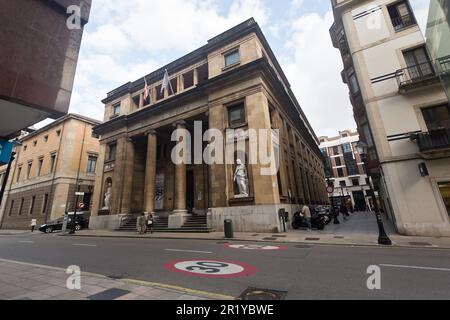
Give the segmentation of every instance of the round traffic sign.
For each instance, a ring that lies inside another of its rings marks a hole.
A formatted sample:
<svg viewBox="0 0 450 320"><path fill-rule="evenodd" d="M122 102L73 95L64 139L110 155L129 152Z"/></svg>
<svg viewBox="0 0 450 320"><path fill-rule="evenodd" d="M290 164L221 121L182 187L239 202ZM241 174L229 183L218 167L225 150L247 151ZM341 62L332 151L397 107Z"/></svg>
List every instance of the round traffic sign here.
<svg viewBox="0 0 450 320"><path fill-rule="evenodd" d="M256 267L243 263L231 262L228 261L214 260L196 259L198 260L176 260L169 263L164 266L167 269L171 271L197 277L220 278L227 278L247 276L254 275L257 271Z"/></svg>
<svg viewBox="0 0 450 320"><path fill-rule="evenodd" d="M78 209L84 209L85 208L85 204L83 203L78 203Z"/></svg>
<svg viewBox="0 0 450 320"><path fill-rule="evenodd" d="M234 245L227 244L226 247L234 249L253 250L263 250L267 251L274 250L287 250L288 248L284 246L279 246L263 245L243 244L232 244Z"/></svg>
<svg viewBox="0 0 450 320"><path fill-rule="evenodd" d="M334 187L332 186L328 186L327 188L327 192L330 194L334 193Z"/></svg>

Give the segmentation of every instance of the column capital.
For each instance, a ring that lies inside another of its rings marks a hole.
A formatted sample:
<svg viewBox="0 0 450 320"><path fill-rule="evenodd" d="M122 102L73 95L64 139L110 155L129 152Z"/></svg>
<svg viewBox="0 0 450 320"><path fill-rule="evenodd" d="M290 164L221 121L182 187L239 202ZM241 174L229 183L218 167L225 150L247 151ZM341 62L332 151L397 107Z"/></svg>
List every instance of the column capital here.
<svg viewBox="0 0 450 320"><path fill-rule="evenodd" d="M154 129L150 129L146 131L145 134L146 136L153 135L157 135L157 131Z"/></svg>
<svg viewBox="0 0 450 320"><path fill-rule="evenodd" d="M173 127L184 126L184 127L188 124L183 120L179 120L177 122L176 120L173 124L172 123Z"/></svg>

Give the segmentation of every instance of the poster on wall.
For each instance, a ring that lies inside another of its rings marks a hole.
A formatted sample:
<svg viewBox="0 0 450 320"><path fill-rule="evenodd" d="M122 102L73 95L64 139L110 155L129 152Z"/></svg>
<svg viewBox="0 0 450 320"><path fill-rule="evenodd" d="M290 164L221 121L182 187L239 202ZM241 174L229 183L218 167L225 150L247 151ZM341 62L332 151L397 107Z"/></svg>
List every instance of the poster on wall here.
<svg viewBox="0 0 450 320"><path fill-rule="evenodd" d="M155 178L155 210L163 210L164 208L165 189L164 188L165 183L165 178L164 173L158 173Z"/></svg>

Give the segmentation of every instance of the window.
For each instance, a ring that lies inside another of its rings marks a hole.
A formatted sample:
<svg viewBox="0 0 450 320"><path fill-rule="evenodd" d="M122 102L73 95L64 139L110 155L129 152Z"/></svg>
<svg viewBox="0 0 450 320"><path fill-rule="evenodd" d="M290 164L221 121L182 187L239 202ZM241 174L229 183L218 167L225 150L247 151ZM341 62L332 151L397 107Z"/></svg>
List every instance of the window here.
<svg viewBox="0 0 450 320"><path fill-rule="evenodd" d="M37 145L37 141L33 141L33 147L36 147Z"/></svg>
<svg viewBox="0 0 450 320"><path fill-rule="evenodd" d="M450 181L448 182L439 183L438 186L443 200L447 210L448 215L450 216Z"/></svg>
<svg viewBox="0 0 450 320"><path fill-rule="evenodd" d="M35 204L36 196L33 196L31 200L30 208L29 211L29 215L32 215L33 213Z"/></svg>
<svg viewBox="0 0 450 320"><path fill-rule="evenodd" d="M45 194L44 197L42 212L43 214L46 213L47 209L49 194Z"/></svg>
<svg viewBox="0 0 450 320"><path fill-rule="evenodd" d="M26 176L28 180L30 177L32 166L32 162L28 162L27 167L27 176Z"/></svg>
<svg viewBox="0 0 450 320"><path fill-rule="evenodd" d="M359 186L360 185L359 180L360 179L352 179L352 182L353 186Z"/></svg>
<svg viewBox="0 0 450 320"><path fill-rule="evenodd" d="M341 166L342 164L340 157L336 157L335 160L336 166Z"/></svg>
<svg viewBox="0 0 450 320"><path fill-rule="evenodd" d="M40 158L38 164L38 176L42 175L41 174L44 160L43 158L42 158Z"/></svg>
<svg viewBox="0 0 450 320"><path fill-rule="evenodd" d="M20 179L22 170L22 167L19 167L18 170L17 179L17 183Z"/></svg>
<svg viewBox="0 0 450 320"><path fill-rule="evenodd" d="M61 133L61 130L58 130L56 131L57 137L60 137Z"/></svg>
<svg viewBox="0 0 450 320"><path fill-rule="evenodd" d="M19 217L22 213L24 202L24 198L22 198L21 201L18 213Z"/></svg>
<svg viewBox="0 0 450 320"><path fill-rule="evenodd" d="M400 31L408 27L416 24L416 21L407 1L400 1L392 5L388 6L388 11L395 31Z"/></svg>
<svg viewBox="0 0 450 320"><path fill-rule="evenodd" d="M339 155L339 148L340 147L337 146L333 147L333 155Z"/></svg>
<svg viewBox="0 0 450 320"><path fill-rule="evenodd" d="M24 145L23 150L24 152L27 151L27 145Z"/></svg>
<svg viewBox="0 0 450 320"><path fill-rule="evenodd" d="M427 53L425 47L420 47L412 50L408 50L403 52L404 57L408 68L406 72L406 76L408 76L410 81L418 80L424 77L430 76L434 75L434 71Z"/></svg>
<svg viewBox="0 0 450 320"><path fill-rule="evenodd" d="M245 116L245 108L243 103L240 103L240 104L233 106L228 109L229 125L230 127L234 127L242 125L246 123Z"/></svg>
<svg viewBox="0 0 450 320"><path fill-rule="evenodd" d="M188 72L184 74L183 75L183 83L184 89L187 89L193 86L194 84L194 72L193 70Z"/></svg>
<svg viewBox="0 0 450 320"><path fill-rule="evenodd" d="M239 50L236 50L234 51L224 55L225 61L225 67L227 67L235 65L239 63L240 61L240 55Z"/></svg>
<svg viewBox="0 0 450 320"><path fill-rule="evenodd" d="M344 173L342 168L339 168L337 169L338 177L344 177Z"/></svg>
<svg viewBox="0 0 450 320"><path fill-rule="evenodd" d="M56 162L56 154L52 154L51 156L50 163L50 173L52 173L54 171Z"/></svg>
<svg viewBox="0 0 450 320"><path fill-rule="evenodd" d="M436 106L422 109L422 113L426 124L429 131L439 130L445 128L450 129L450 110L448 105L439 105L441 106Z"/></svg>
<svg viewBox="0 0 450 320"><path fill-rule="evenodd" d="M349 77L349 84L351 92L354 95L358 93L360 91L359 86L355 73L352 73Z"/></svg>
<svg viewBox="0 0 450 320"><path fill-rule="evenodd" d="M344 153L352 153L352 148L350 143L346 143L342 145L344 146L343 147Z"/></svg>
<svg viewBox="0 0 450 320"><path fill-rule="evenodd" d="M369 149L370 148L374 146L374 145L372 137L369 126L367 123L362 126L363 127L364 135L366 141L365 141L367 144Z"/></svg>
<svg viewBox="0 0 450 320"><path fill-rule="evenodd" d="M10 211L9 209L9 214L7 215L11 216L12 214L12 213L14 206L14 202L16 201L12 200L11 202Z"/></svg>
<svg viewBox="0 0 450 320"><path fill-rule="evenodd" d="M109 145L109 147L108 160L111 161L115 160L116 154L116 148L117 150L116 144L113 144Z"/></svg>
<svg viewBox="0 0 450 320"><path fill-rule="evenodd" d="M95 156L88 156L87 172L90 173L95 173L96 166L97 162L97 157Z"/></svg>
<svg viewBox="0 0 450 320"><path fill-rule="evenodd" d="M113 116L117 116L120 115L121 109L121 103L116 103L118 104L113 105Z"/></svg>
<svg viewBox="0 0 450 320"><path fill-rule="evenodd" d="M48 142L48 136L47 134L44 138L44 141L47 142Z"/></svg>
<svg viewBox="0 0 450 320"><path fill-rule="evenodd" d="M339 183L341 187L347 187L346 181L340 181Z"/></svg>

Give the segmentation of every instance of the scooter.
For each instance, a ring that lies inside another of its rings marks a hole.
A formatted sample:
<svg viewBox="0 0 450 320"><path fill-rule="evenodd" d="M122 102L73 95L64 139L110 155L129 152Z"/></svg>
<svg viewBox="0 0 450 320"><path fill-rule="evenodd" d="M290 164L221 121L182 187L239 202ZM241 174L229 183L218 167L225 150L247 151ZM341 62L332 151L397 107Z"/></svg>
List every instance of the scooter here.
<svg viewBox="0 0 450 320"><path fill-rule="evenodd" d="M292 227L297 230L297 229L304 228L308 228L308 224L307 224L305 219L301 212L295 212L293 218ZM311 227L315 229L322 230L325 228L325 217L317 213L312 214L311 223Z"/></svg>

